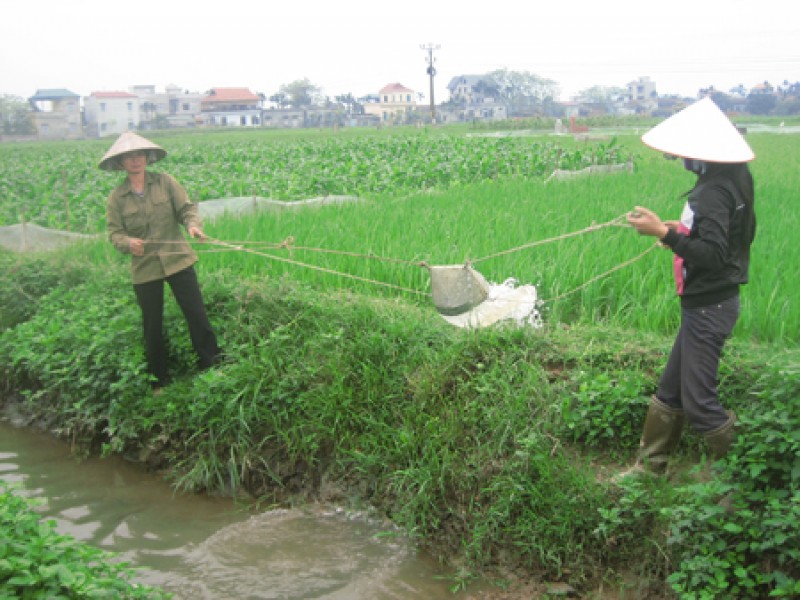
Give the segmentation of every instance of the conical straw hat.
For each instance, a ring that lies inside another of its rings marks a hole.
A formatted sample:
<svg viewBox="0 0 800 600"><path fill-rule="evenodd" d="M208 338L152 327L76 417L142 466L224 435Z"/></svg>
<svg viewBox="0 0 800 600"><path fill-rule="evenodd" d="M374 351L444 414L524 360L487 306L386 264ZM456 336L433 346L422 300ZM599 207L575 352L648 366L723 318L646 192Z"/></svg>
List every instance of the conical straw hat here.
<svg viewBox="0 0 800 600"><path fill-rule="evenodd" d="M740 163L752 161L755 157L754 153L743 137L732 123L710 98L706 97L670 117L644 134L641 139L648 146L665 153L680 157L719 163Z"/></svg>
<svg viewBox="0 0 800 600"><path fill-rule="evenodd" d="M104 170L122 170L122 167L117 158L126 153L138 150L147 150L147 163L151 164L160 160L166 156L166 152L163 148L136 134L130 131L123 132L103 157L98 166Z"/></svg>

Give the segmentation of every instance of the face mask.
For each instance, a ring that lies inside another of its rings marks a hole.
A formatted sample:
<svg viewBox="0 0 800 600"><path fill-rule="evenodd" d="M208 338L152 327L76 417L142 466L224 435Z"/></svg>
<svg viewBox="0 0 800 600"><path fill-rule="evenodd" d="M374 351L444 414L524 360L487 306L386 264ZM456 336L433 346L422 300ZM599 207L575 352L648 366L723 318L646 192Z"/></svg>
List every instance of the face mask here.
<svg viewBox="0 0 800 600"><path fill-rule="evenodd" d="M683 158L684 168L698 175L703 175L706 171L706 163L703 161L687 158Z"/></svg>

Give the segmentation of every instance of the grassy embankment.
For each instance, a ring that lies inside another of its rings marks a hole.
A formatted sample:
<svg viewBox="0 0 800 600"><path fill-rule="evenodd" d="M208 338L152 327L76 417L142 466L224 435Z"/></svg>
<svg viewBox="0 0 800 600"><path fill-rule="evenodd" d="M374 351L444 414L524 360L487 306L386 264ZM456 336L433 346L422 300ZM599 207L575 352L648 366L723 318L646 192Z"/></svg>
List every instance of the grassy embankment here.
<svg viewBox="0 0 800 600"><path fill-rule="evenodd" d="M798 156L798 142L778 136L752 136L761 228L753 259L754 282L745 290L743 316L723 364L720 392L725 404L738 412L745 432L717 481L701 485L685 475L612 487L603 478L633 454L647 397L652 392L678 317L669 279L669 256L658 251L560 301L545 304L545 329L460 331L444 323L430 305L424 268L369 259L280 249L275 254L424 292L409 294L235 252L202 254L201 276L212 318L224 342L230 361L218 369L195 375L180 316L170 304L168 324L178 382L157 399L149 395L143 377L137 313L128 288L125 262L102 243L65 252L63 261L4 258L2 368L4 388L80 446L138 456L188 490L243 491L268 503L313 498L375 505L435 553L452 562L457 582L494 568L526 577L562 578L585 590L604 584L624 588L624 576L633 574L641 594L657 595L671 587L683 597L761 597L772 589L788 595L798 590L798 438L797 307L789 301L797 280L797 249L789 243L798 211L783 209L798 183L780 156ZM622 228L609 228L481 262L492 253L610 220L639 203L666 215L676 213L692 180L673 163L666 163L624 139L636 154L636 173L544 184L542 178L510 176L487 182L450 184L449 190L376 194L361 204L310 208L208 224L206 233L218 239L278 242L294 235L295 244L445 265L471 259L491 281L513 276L538 285L543 299L555 297L643 251L651 243ZM679 455L692 462L703 449L698 438L686 435ZM724 493L737 510L727 514L716 502Z"/></svg>

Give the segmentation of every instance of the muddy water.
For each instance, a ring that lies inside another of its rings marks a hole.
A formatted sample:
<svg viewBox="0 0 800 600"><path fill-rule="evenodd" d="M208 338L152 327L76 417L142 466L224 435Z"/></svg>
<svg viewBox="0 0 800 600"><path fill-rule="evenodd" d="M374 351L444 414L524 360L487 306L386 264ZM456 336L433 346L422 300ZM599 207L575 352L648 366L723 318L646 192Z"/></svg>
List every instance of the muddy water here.
<svg viewBox="0 0 800 600"><path fill-rule="evenodd" d="M389 524L338 509L318 506L303 510L275 510L254 515L229 499L177 494L162 479L120 459L92 459L76 463L63 443L46 434L16 427L0 420L0 476L1 480L23 482L27 494L47 500L41 512L57 522L57 530L121 556L133 565L142 568L135 580L162 587L180 599L323 599L332 600L453 599L446 582L437 577L436 564L420 555Z"/></svg>

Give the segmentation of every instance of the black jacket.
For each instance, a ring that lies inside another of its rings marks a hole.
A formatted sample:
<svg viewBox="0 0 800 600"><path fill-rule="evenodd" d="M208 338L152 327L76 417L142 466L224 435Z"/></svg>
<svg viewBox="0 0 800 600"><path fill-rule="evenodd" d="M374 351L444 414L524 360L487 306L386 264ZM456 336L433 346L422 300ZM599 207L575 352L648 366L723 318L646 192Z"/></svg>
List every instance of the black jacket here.
<svg viewBox="0 0 800 600"><path fill-rule="evenodd" d="M749 249L755 234L755 217L753 209L753 182L746 164L722 165L709 163L709 168L706 174L700 176L695 186L688 194L688 206L693 214L689 235L670 230L662 240L675 254L683 259L683 289L681 297L682 306L688 308L707 306L738 295L740 285L747 283L749 267Z"/></svg>

